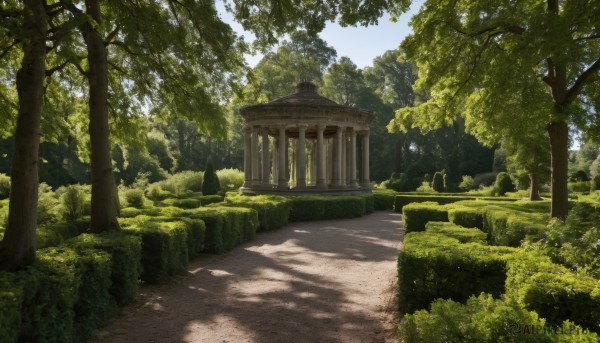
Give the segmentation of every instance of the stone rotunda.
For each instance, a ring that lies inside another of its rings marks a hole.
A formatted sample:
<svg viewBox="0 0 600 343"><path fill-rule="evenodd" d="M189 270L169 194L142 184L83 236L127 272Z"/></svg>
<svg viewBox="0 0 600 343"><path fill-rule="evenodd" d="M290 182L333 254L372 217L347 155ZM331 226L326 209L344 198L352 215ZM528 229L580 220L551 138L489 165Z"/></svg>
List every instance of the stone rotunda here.
<svg viewBox="0 0 600 343"><path fill-rule="evenodd" d="M369 167L369 122L372 117L372 112L341 105L318 94L316 86L309 82L303 82L297 85L297 93L263 104L247 106L240 109L240 114L245 119L244 152L244 165L245 181L240 190L242 194L340 194L356 194L370 192Z"/></svg>

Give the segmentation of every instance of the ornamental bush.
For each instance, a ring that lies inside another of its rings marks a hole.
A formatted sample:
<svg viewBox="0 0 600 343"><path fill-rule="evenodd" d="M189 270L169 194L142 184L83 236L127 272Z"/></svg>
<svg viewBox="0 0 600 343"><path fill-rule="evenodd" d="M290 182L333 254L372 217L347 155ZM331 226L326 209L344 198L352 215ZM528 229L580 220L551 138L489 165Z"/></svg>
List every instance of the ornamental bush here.
<svg viewBox="0 0 600 343"><path fill-rule="evenodd" d="M432 187L435 192L444 192L445 188L444 183L444 175L440 172L436 172L433 177L432 183Z"/></svg>
<svg viewBox="0 0 600 343"><path fill-rule="evenodd" d="M68 220L74 220L80 218L83 214L85 205L86 197L85 193L80 185L71 185L66 187L63 194L60 197L60 201L62 206L63 212L63 219Z"/></svg>
<svg viewBox="0 0 600 343"><path fill-rule="evenodd" d="M10 188L10 177L4 174L0 173L0 200L9 198Z"/></svg>
<svg viewBox="0 0 600 343"><path fill-rule="evenodd" d="M426 223L432 221L448 222L448 213L447 209L434 202L424 202L422 203L412 203L403 207L403 214L402 219L406 232L420 231L424 231Z"/></svg>
<svg viewBox="0 0 600 343"><path fill-rule="evenodd" d="M143 208L145 204L145 198L144 193L141 189L133 188L134 189L129 189L125 190L124 195L126 201L128 206L130 207L139 208Z"/></svg>
<svg viewBox="0 0 600 343"><path fill-rule="evenodd" d="M214 195L218 193L221 189L219 179L216 174L213 165L211 161L207 162L206 169L204 173L204 178L202 184L202 194L206 196L207 195Z"/></svg>
<svg viewBox="0 0 600 343"><path fill-rule="evenodd" d="M504 172L500 172L497 176L495 181L494 188L495 195L504 196L507 192L511 192L515 190L515 187L508 173Z"/></svg>

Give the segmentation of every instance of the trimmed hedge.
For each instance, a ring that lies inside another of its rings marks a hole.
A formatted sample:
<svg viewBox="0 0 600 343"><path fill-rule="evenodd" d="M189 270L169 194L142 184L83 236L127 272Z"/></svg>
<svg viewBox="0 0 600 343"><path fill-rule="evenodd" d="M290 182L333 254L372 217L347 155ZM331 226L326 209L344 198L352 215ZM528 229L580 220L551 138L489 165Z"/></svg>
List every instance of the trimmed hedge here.
<svg viewBox="0 0 600 343"><path fill-rule="evenodd" d="M560 323L558 327L549 325L535 313L528 311L511 299L495 299L487 294L481 294L470 298L463 304L449 300L438 299L432 303L430 312L421 310L412 315L406 315L401 326L400 335L403 342L424 343L461 342L476 343L519 342L598 342L598 336L593 333L585 333L581 327L576 326L569 322Z"/></svg>
<svg viewBox="0 0 600 343"><path fill-rule="evenodd" d="M260 232L281 228L288 223L291 209L290 201L286 198L281 196L265 195L249 196L233 195L228 195L225 200L225 205L229 206L251 208L257 211L259 223L257 231Z"/></svg>
<svg viewBox="0 0 600 343"><path fill-rule="evenodd" d="M458 239L452 238L440 233L426 232L411 232L404 237L404 248L400 253L398 259L398 302L399 308L402 313L412 313L417 310L427 309L432 301L438 298L451 299L457 301L466 301L471 295L485 292L497 297L504 293L504 286L506 278L506 265L508 256L514 252L513 248L504 247L488 246L477 243L461 243Z"/></svg>
<svg viewBox="0 0 600 343"><path fill-rule="evenodd" d="M409 203L432 202L436 202L443 205L457 202L461 201L472 200L478 200L476 199L485 200L511 202L519 200L514 198L490 197L467 196L461 195L419 195L397 194L394 199L394 211L398 212L402 212L403 207Z"/></svg>
<svg viewBox="0 0 600 343"><path fill-rule="evenodd" d="M395 196L399 194L399 193L392 190L382 189L373 190L374 206L375 210L394 210L394 202Z"/></svg>
<svg viewBox="0 0 600 343"><path fill-rule="evenodd" d="M367 210L366 199L361 196L304 196L300 197L288 197L291 204L290 222L304 221L338 219L355 218L364 216Z"/></svg>
<svg viewBox="0 0 600 343"><path fill-rule="evenodd" d="M516 299L528 309L536 312L550 323L559 325L562 321L569 320L585 328L600 333L600 281L592 278L574 274L565 267L552 263L548 257L530 254L527 258L516 259L510 263L507 275L507 293Z"/></svg>
<svg viewBox="0 0 600 343"><path fill-rule="evenodd" d="M121 232L108 232L99 234L83 234L75 238L68 242L70 246L84 254L88 249L98 249L108 252L111 256L112 263L111 268L111 284L109 292L118 304L122 306L133 302L138 288L138 281L141 271L141 238Z"/></svg>
<svg viewBox="0 0 600 343"><path fill-rule="evenodd" d="M259 224L258 213L254 210L248 208L234 207L218 207L214 204L207 207L193 210L189 210L181 215L193 219L202 219L206 225L205 246L205 251L219 254L230 250L242 243L253 239Z"/></svg>
<svg viewBox="0 0 600 343"><path fill-rule="evenodd" d="M476 242L474 243L486 244L487 234L482 231L478 229L461 227L456 225L452 223L444 222L428 222L426 225L426 232L437 233L442 234L448 237L456 239L461 243Z"/></svg>
<svg viewBox="0 0 600 343"><path fill-rule="evenodd" d="M402 218L406 232L421 231L425 230L426 223L430 221L435 221L448 222L448 212L446 208L433 202L426 202L422 203L412 203L404 206Z"/></svg>
<svg viewBox="0 0 600 343"><path fill-rule="evenodd" d="M141 280L149 284L166 282L171 276L184 269L188 262L188 229L185 223L180 221L174 222L159 223L150 221L146 221L123 229L128 233L142 237L141 238L142 255L141 262L142 267Z"/></svg>
<svg viewBox="0 0 600 343"><path fill-rule="evenodd" d="M188 209L197 208L201 206L201 201L199 200L190 198L182 199L170 198L172 199L166 199L161 202L163 204L167 206L172 206L184 209Z"/></svg>

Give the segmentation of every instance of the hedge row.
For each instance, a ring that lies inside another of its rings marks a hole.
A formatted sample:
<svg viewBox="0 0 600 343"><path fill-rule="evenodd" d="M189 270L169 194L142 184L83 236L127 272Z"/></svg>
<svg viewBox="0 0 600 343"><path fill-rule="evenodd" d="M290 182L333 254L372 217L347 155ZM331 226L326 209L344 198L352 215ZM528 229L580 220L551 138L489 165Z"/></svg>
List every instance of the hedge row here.
<svg viewBox="0 0 600 343"><path fill-rule="evenodd" d="M353 196L314 196L288 197L291 205L290 222L319 220L338 219L355 218L363 216L367 213L372 212L374 208L372 195Z"/></svg>
<svg viewBox="0 0 600 343"><path fill-rule="evenodd" d="M432 303L430 311L421 310L404 316L404 320L401 326L400 334L402 342L423 343L462 342L469 343L524 342L530 343L549 342L598 342L598 336L594 333L586 332L579 326L567 321L558 326L546 322L535 313L525 309L517 302L508 298L494 299L491 295L482 294L469 298L465 304L450 300L438 299Z"/></svg>
<svg viewBox="0 0 600 343"><path fill-rule="evenodd" d="M399 309L404 313L412 313L418 310L428 309L433 301L439 298L462 302L483 292L498 298L502 296L513 300L529 311L534 311L552 325L562 325L564 321L569 320L588 330L600 332L600 282L592 278L576 275L564 267L552 263L549 258L518 248L485 245L483 239L484 233L477 228L468 229L449 223L432 223L427 223L425 232L411 232L404 237L404 249L400 252L398 260L398 291Z"/></svg>
<svg viewBox="0 0 600 343"><path fill-rule="evenodd" d="M402 212L404 206L411 203L432 202L436 202L440 204L449 204L461 201L474 200L494 201L511 202L519 200L514 198L496 197L486 197L468 196L456 195L452 196L444 195L409 195L401 194L394 197L394 211L398 212Z"/></svg>
<svg viewBox="0 0 600 343"><path fill-rule="evenodd" d="M545 224L548 218L546 213L541 213L537 210L523 208L530 212L518 211L513 205L521 206L521 203L508 204L497 202L476 200L460 202L446 205L441 205L431 202L412 203L403 207L403 223L407 232L418 231L424 231L426 222L433 221L449 221L460 226L480 229L487 233L489 242L494 245L511 246L515 247L520 246L522 240L528 238L534 240L540 238L545 230ZM537 206L547 206L542 204Z"/></svg>
<svg viewBox="0 0 600 343"><path fill-rule="evenodd" d="M286 197L271 195L259 195L250 197L237 195L230 195L229 193L225 199L225 205L228 206L252 208L258 213L259 226L257 231L260 232L277 229L283 227L288 223L291 209L290 201Z"/></svg>
<svg viewBox="0 0 600 343"><path fill-rule="evenodd" d="M0 341L5 342L21 341L26 342L59 342L82 341L91 337L95 329L101 325L114 313L117 304L123 304L132 300L139 274L140 240L122 233L111 233L99 235L79 237L58 248L47 248L38 250L36 263L27 269L12 273L0 272Z"/></svg>

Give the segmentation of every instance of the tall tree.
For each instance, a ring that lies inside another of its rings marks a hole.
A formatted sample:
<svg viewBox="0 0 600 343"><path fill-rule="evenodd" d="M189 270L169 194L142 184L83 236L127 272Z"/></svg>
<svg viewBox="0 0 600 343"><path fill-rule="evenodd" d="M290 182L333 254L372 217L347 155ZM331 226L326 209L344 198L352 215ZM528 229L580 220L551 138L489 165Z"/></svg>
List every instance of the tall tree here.
<svg viewBox="0 0 600 343"><path fill-rule="evenodd" d="M20 33L13 32L15 40L21 44L22 54L21 64L16 76L16 85L18 96L18 113L15 134L15 151L13 155L11 171L11 185L8 220L6 231L0 246L0 269L9 270L17 269L33 263L35 256L35 236L37 224L38 176L40 131L40 126L44 89L44 80L46 73L46 43L48 28L48 15L46 11L46 3L42 0L24 0L22 9L10 11L0 8L0 16L21 16Z"/></svg>
<svg viewBox="0 0 600 343"><path fill-rule="evenodd" d="M482 141L489 143L497 142L502 136L516 136L524 134L522 129L543 128L548 131L552 160L552 216L565 219L568 213L567 182L568 158L568 126L574 125L585 131L597 131L600 126L596 114L597 96L600 85L600 50L597 19L600 15L600 3L593 1L563 0L504 2L474 2L466 0L428 0L412 21L413 34L402 45L408 55L416 60L419 70L417 89L429 91L431 98L413 107L399 110L389 128L393 131L417 127L426 131L449 124L458 116L465 117L467 129ZM523 113L516 121L514 113Z"/></svg>

